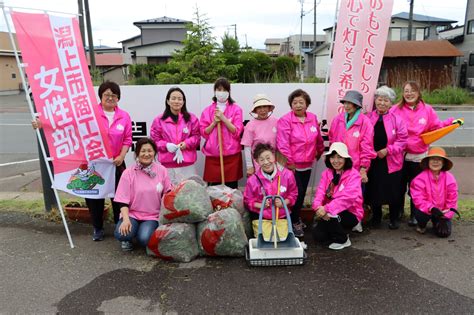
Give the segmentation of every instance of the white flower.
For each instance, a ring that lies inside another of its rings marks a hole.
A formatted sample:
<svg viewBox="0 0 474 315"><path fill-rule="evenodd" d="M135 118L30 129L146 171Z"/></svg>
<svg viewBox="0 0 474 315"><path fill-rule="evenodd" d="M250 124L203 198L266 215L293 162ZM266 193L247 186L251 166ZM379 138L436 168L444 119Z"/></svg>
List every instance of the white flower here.
<svg viewBox="0 0 474 315"><path fill-rule="evenodd" d="M159 194L160 193L163 191L163 187L162 183L158 183L156 186L156 190Z"/></svg>
<svg viewBox="0 0 474 315"><path fill-rule="evenodd" d="M341 184L339 188L339 191L341 191L345 188L344 184Z"/></svg>
<svg viewBox="0 0 474 315"><path fill-rule="evenodd" d="M272 130L273 133L276 133L277 131L276 127L273 127Z"/></svg>
<svg viewBox="0 0 474 315"><path fill-rule="evenodd" d="M283 193L287 191L287 187L285 186L280 186L280 193Z"/></svg>
<svg viewBox="0 0 474 315"><path fill-rule="evenodd" d="M421 118L419 121L419 124L425 125L426 123L426 119L425 118Z"/></svg>
<svg viewBox="0 0 474 315"><path fill-rule="evenodd" d="M122 124L118 124L116 127L117 130L123 131L124 130L124 126Z"/></svg>
<svg viewBox="0 0 474 315"><path fill-rule="evenodd" d="M358 138L360 136L360 132L359 131L355 131L353 134L354 139L355 138Z"/></svg>
<svg viewBox="0 0 474 315"><path fill-rule="evenodd" d="M314 126L311 126L310 129L311 132L315 133L317 130L318 129Z"/></svg>
<svg viewBox="0 0 474 315"><path fill-rule="evenodd" d="M188 134L189 132L189 130L186 126L183 130L183 133Z"/></svg>

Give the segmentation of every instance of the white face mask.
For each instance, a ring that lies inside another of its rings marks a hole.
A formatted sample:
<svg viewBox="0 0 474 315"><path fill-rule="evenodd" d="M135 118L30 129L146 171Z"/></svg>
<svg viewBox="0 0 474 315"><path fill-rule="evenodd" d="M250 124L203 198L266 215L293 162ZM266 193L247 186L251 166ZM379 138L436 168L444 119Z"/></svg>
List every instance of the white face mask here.
<svg viewBox="0 0 474 315"><path fill-rule="evenodd" d="M227 100L229 96L229 92L225 91L216 91L215 94L216 98L219 103L225 103Z"/></svg>

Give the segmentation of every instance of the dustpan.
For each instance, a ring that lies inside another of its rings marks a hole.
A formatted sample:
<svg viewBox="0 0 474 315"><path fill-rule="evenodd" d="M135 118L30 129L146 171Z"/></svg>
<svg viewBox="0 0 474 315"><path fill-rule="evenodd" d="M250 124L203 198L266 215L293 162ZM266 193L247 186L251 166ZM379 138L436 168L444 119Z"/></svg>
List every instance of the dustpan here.
<svg viewBox="0 0 474 315"><path fill-rule="evenodd" d="M461 125L457 123L451 125L435 130L422 134L421 133L421 137L425 144L430 144L440 139L450 133Z"/></svg>

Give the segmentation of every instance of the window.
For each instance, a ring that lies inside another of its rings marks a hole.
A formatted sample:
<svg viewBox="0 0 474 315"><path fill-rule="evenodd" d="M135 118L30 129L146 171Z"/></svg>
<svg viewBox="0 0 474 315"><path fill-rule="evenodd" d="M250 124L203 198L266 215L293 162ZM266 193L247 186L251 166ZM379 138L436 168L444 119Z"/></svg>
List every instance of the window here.
<svg viewBox="0 0 474 315"><path fill-rule="evenodd" d="M429 38L430 34L430 29L431 28L428 27L424 28L424 39L425 39Z"/></svg>
<svg viewBox="0 0 474 315"><path fill-rule="evenodd" d="M11 75L12 79L16 79L16 73L12 73Z"/></svg>
<svg viewBox="0 0 474 315"><path fill-rule="evenodd" d="M469 66L474 66L474 54L470 54L469 59Z"/></svg>
<svg viewBox="0 0 474 315"><path fill-rule="evenodd" d="M470 20L469 22L468 20L467 29L467 34L474 34L474 20Z"/></svg>

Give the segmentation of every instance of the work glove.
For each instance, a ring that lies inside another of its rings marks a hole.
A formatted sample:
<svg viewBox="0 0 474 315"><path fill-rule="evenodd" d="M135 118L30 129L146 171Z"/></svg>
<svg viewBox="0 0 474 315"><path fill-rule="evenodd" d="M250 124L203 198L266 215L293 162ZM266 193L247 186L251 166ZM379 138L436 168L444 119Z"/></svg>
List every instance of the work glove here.
<svg viewBox="0 0 474 315"><path fill-rule="evenodd" d="M181 164L184 160L184 159L181 149L177 148L175 155L173 159L177 164Z"/></svg>
<svg viewBox="0 0 474 315"><path fill-rule="evenodd" d="M176 144L172 143L168 143L167 142L166 147L168 151L168 152L173 153L174 153L178 150L178 146Z"/></svg>
<svg viewBox="0 0 474 315"><path fill-rule="evenodd" d="M437 223L435 227L435 234L440 237L442 237L444 238L449 236L450 234L450 230L448 224L448 219L442 218Z"/></svg>
<svg viewBox="0 0 474 315"><path fill-rule="evenodd" d="M456 119L452 121L452 124L459 124L460 126L464 125L464 120L462 119Z"/></svg>
<svg viewBox="0 0 474 315"><path fill-rule="evenodd" d="M443 212L438 208L437 207L433 207L432 209L431 207L431 214L436 217L440 218L444 216Z"/></svg>

